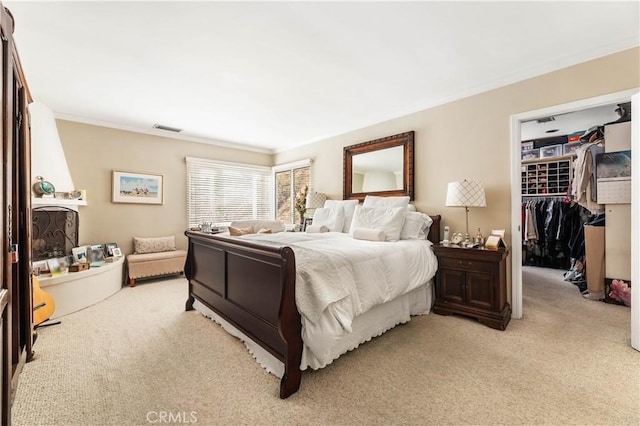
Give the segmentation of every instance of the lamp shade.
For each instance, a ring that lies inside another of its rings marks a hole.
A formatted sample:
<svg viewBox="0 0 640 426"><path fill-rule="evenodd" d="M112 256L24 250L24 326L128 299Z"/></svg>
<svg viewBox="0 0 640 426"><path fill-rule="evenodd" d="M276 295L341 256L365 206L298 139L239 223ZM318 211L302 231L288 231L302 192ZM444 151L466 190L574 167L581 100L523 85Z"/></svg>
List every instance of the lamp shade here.
<svg viewBox="0 0 640 426"><path fill-rule="evenodd" d="M308 192L306 200L306 209L315 209L323 207L327 197L325 193L312 192Z"/></svg>
<svg viewBox="0 0 640 426"><path fill-rule="evenodd" d="M449 207L486 207L486 202L484 186L481 182L465 180L461 182L452 182L448 184L446 200L445 206Z"/></svg>

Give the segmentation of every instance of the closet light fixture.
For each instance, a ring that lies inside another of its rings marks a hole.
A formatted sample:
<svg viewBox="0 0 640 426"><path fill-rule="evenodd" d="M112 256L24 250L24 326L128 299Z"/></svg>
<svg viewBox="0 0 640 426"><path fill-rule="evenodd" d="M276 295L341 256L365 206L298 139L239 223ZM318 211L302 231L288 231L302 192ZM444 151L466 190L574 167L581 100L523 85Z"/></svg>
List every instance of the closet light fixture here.
<svg viewBox="0 0 640 426"><path fill-rule="evenodd" d="M466 225L465 244L470 243L469 234L469 228L468 219L469 207L486 207L486 200L484 187L483 183L475 181L469 181L465 179L463 182L452 182L448 184L445 207L465 207L466 219Z"/></svg>

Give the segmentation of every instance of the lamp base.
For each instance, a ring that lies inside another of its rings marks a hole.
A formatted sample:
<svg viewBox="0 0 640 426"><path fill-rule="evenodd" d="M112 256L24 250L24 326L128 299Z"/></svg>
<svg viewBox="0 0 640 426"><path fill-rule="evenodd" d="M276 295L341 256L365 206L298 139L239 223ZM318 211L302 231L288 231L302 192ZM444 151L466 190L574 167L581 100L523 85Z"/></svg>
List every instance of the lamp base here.
<svg viewBox="0 0 640 426"><path fill-rule="evenodd" d="M466 220L466 230L464 242L464 246L466 246L470 245L471 241L470 242L469 231L468 218L469 208L465 206Z"/></svg>

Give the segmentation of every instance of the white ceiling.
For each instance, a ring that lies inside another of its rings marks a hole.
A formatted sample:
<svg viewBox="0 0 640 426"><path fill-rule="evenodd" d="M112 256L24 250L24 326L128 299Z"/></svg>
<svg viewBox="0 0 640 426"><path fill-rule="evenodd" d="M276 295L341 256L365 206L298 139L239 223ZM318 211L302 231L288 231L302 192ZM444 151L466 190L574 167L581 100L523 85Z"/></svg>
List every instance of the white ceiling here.
<svg viewBox="0 0 640 426"><path fill-rule="evenodd" d="M179 137L274 152L333 136L604 55L640 45L639 2L199 2L34 2L4 1L16 19L15 39L33 97L51 108L61 118L165 135L166 131L152 130L153 123L184 129Z"/></svg>
<svg viewBox="0 0 640 426"><path fill-rule="evenodd" d="M536 120L521 123L521 138L523 141L565 135L577 132L584 132L595 126L601 126L605 124L613 122L619 119L620 115L616 112L617 104L611 104L582 110L570 113L551 116L554 120L539 122Z"/></svg>

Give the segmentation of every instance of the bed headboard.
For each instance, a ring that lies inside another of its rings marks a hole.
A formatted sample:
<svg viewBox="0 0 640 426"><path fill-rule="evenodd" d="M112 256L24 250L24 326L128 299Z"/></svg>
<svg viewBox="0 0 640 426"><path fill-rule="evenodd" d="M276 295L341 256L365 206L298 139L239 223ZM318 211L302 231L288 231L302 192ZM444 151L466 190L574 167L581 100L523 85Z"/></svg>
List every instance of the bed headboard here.
<svg viewBox="0 0 640 426"><path fill-rule="evenodd" d="M440 241L440 229L441 215L430 215L430 216L433 221L430 228L428 236L428 240L437 245Z"/></svg>

